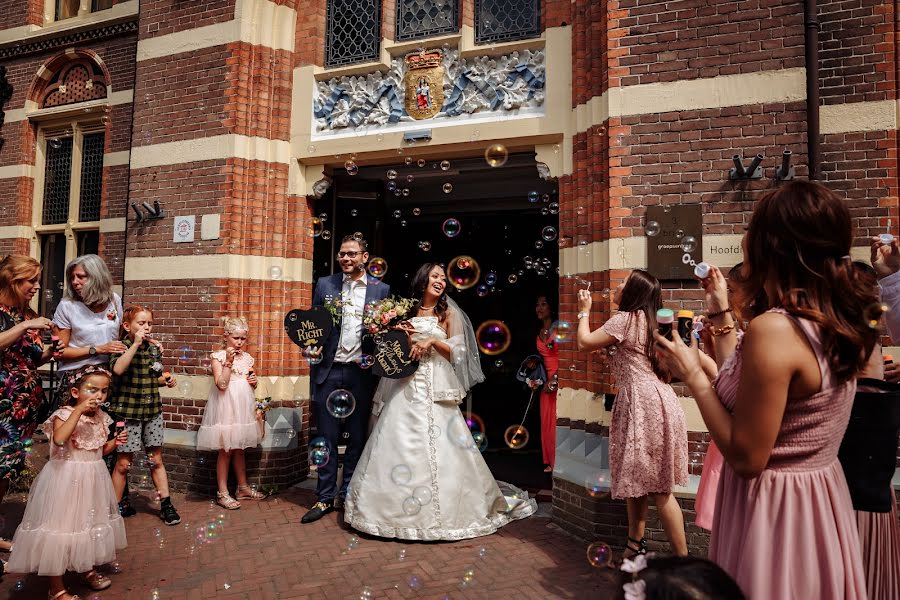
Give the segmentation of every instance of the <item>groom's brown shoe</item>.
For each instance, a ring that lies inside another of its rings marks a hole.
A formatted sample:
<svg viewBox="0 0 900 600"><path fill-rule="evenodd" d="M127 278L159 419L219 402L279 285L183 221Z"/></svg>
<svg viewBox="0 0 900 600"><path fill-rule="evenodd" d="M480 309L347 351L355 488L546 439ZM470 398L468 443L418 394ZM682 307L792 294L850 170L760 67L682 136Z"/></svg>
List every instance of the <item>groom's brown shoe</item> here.
<svg viewBox="0 0 900 600"><path fill-rule="evenodd" d="M329 502L324 502L320 501L315 503L311 509L301 518L301 523L306 524L316 521L323 517L324 515L334 511L334 505L333 501Z"/></svg>

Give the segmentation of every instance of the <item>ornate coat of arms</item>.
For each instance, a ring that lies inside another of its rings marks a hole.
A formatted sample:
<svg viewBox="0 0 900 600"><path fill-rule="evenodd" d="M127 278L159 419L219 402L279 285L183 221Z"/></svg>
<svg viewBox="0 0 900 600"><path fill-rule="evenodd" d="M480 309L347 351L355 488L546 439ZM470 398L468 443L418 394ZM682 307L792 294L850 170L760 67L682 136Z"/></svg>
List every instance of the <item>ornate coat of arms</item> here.
<svg viewBox="0 0 900 600"><path fill-rule="evenodd" d="M405 56L406 72L404 79L406 112L416 120L432 118L441 111L444 101L443 82L444 78L443 57L441 50L431 50L412 53Z"/></svg>

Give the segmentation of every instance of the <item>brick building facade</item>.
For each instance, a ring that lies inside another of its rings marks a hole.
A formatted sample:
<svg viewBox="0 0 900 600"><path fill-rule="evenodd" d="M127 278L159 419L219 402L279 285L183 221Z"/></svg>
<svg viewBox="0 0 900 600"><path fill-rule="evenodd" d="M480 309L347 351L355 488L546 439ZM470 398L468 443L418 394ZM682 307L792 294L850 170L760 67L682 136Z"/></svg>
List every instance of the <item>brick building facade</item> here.
<svg viewBox="0 0 900 600"><path fill-rule="evenodd" d="M698 205L703 243L694 256L727 268L740 260L740 240L756 198L773 188L782 151L790 150L796 177L809 177L809 124L806 31L818 28L818 117L821 179L850 205L858 232L854 256L866 257L866 238L898 222L898 3L881 0L819 1L816 24L804 20L804 2L788 0L697 1L429 0L207 0L187 3L174 0L0 0L0 60L12 89L0 135L0 251L33 254L46 264L47 307L55 301L62 264L80 252L96 250L107 259L127 300L151 304L181 385L165 399L170 451L182 467L173 477L179 485L209 485L212 473L198 465L189 448L209 385L203 356L219 342L218 318L229 313L249 316L262 385L279 407L269 418L271 429L254 469L263 483L289 484L305 476L309 419L308 369L281 331L284 310L309 304L313 277L326 271L330 242L313 236L323 198L338 210L339 189L354 191L353 166L388 185L385 168L421 161L478 159L495 142L535 168L559 196L559 318L574 322L576 289L587 281L596 289L613 288L632 269L649 265L646 212L656 206ZM589 494L590 483L605 482L608 414L601 399L615 384L602 358L562 345L554 501L556 520L579 536L624 539L624 506ZM421 50L443 51L443 111L432 119L413 121L402 111L404 58ZM708 438L693 400L682 398L689 422L692 484L682 492L688 510ZM663 301L672 308L701 309L702 296L691 280L666 280ZM764 154L761 179L731 180L732 156ZM173 217L195 215L195 242L173 242ZM165 215L160 219L136 219L143 203L159 200ZM610 315L609 299L600 295L594 323ZM691 530L693 547L705 545L700 531ZM489 191L489 176L471 176ZM428 129L428 139L409 134Z"/></svg>

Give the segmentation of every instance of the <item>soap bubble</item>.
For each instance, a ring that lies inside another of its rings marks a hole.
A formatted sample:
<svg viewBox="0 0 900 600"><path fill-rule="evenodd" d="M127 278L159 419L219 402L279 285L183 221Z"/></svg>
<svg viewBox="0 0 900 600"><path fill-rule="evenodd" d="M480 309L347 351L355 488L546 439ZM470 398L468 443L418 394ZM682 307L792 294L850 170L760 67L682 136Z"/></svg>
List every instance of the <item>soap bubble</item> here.
<svg viewBox="0 0 900 600"><path fill-rule="evenodd" d="M503 361L499 359L494 362L494 367L498 369L502 368L504 363L503 362Z"/></svg>
<svg viewBox="0 0 900 600"><path fill-rule="evenodd" d="M421 209L418 207L416 207L412 209L412 214L415 216L419 216L421 213Z"/></svg>
<svg viewBox="0 0 900 600"><path fill-rule="evenodd" d="M407 551L405 548L403 548L399 550L398 555L399 560L403 561L406 557Z"/></svg>
<svg viewBox="0 0 900 600"><path fill-rule="evenodd" d="M426 165L426 161L425 160L420 158L417 162L417 166L420 168L424 167Z"/></svg>
<svg viewBox="0 0 900 600"><path fill-rule="evenodd" d="M350 416L354 411L356 407L356 403L355 398L350 391L343 389L337 389L330 393L326 400L326 408L330 414L336 418L344 418Z"/></svg>
<svg viewBox="0 0 900 600"><path fill-rule="evenodd" d="M501 144L493 144L486 149L484 155L487 164L492 167L499 167L504 165L508 159L508 152L506 147Z"/></svg>
<svg viewBox="0 0 900 600"><path fill-rule="evenodd" d="M476 292L479 297L483 297L487 296L490 292L490 287L485 284L481 284L476 287Z"/></svg>
<svg viewBox="0 0 900 600"><path fill-rule="evenodd" d="M443 222L442 226L442 230L445 235L449 238L453 238L458 236L461 231L461 227L460 223L457 219L453 218L449 218Z"/></svg>
<svg viewBox="0 0 900 600"><path fill-rule="evenodd" d="M307 347L302 349L301 354L304 359L311 365L318 365L323 359L323 354L321 350L317 350L312 347Z"/></svg>
<svg viewBox="0 0 900 600"><path fill-rule="evenodd" d="M411 174L406 175L406 179L407 183L413 183L415 179L415 176Z"/></svg>
<svg viewBox="0 0 900 600"><path fill-rule="evenodd" d="M488 441L487 437L485 433L481 431L472 432L472 438L474 442L475 447L479 452L483 453L487 449L488 445Z"/></svg>
<svg viewBox="0 0 900 600"><path fill-rule="evenodd" d="M394 466L391 472L391 479L394 484L402 486L408 484L412 476L412 472L409 466L402 464Z"/></svg>
<svg viewBox="0 0 900 600"><path fill-rule="evenodd" d="M413 498L421 505L425 505L431 502L432 498L432 491L430 488L423 486L418 486L413 491Z"/></svg>
<svg viewBox="0 0 900 600"><path fill-rule="evenodd" d="M390 180L395 180L397 177L397 171L393 169L389 169L386 174L389 181Z"/></svg>
<svg viewBox="0 0 900 600"><path fill-rule="evenodd" d="M412 576L407 580L407 584L410 589L417 590L421 589L422 583L418 576ZM405 510L405 505L404 508ZM409 514L411 513L406 513Z"/></svg>
<svg viewBox="0 0 900 600"><path fill-rule="evenodd" d="M529 440L529 431L522 425L512 425L507 428L504 433L504 440L508 447L515 450L521 449L526 446Z"/></svg>
<svg viewBox="0 0 900 600"><path fill-rule="evenodd" d="M360 368L367 369L373 366L375 361L374 357L371 355L364 354L360 356Z"/></svg>
<svg viewBox="0 0 900 600"><path fill-rule="evenodd" d="M612 557L612 550L608 545L602 542L595 542L587 547L587 557L588 561L592 566L600 568L607 566L610 564Z"/></svg>
<svg viewBox="0 0 900 600"><path fill-rule="evenodd" d="M867 307L864 312L865 321L870 328L875 329L879 327L882 320L885 315L890 312L891 309L889 305L885 303L878 302Z"/></svg>
<svg viewBox="0 0 900 600"><path fill-rule="evenodd" d="M542 236L543 240L549 242L555 240L557 237L557 230L552 226L545 226L542 231Z"/></svg>
<svg viewBox="0 0 900 600"><path fill-rule="evenodd" d="M654 221L650 221L646 223L645 232L648 237L654 237L660 233L661 228L658 222Z"/></svg>
<svg viewBox="0 0 900 600"><path fill-rule="evenodd" d="M498 278L495 272L491 271L486 274L484 278L485 283L490 286L496 285Z"/></svg>
<svg viewBox="0 0 900 600"><path fill-rule="evenodd" d="M322 222L319 218L313 217L310 224L310 235L313 237L319 237L323 230L324 226Z"/></svg>
<svg viewBox="0 0 900 600"><path fill-rule="evenodd" d="M564 342L570 336L572 328L571 324L566 321L558 321L551 326L553 333L554 340L557 342Z"/></svg>
<svg viewBox="0 0 900 600"><path fill-rule="evenodd" d="M681 248L685 253L690 253L696 250L697 246L697 241L695 237L690 235L688 235L681 238L680 242Z"/></svg>
<svg viewBox="0 0 900 600"><path fill-rule="evenodd" d="M538 249L542 249L543 247L543 241L541 240L536 240L534 244L535 248Z"/></svg>
<svg viewBox="0 0 900 600"><path fill-rule="evenodd" d="M419 248L424 251L427 252L431 250L432 245L430 241L420 241L419 244Z"/></svg>
<svg viewBox="0 0 900 600"><path fill-rule="evenodd" d="M326 240L330 239L332 235L331 231L329 230L323 230L321 234L321 239Z"/></svg>
<svg viewBox="0 0 900 600"><path fill-rule="evenodd" d="M467 354L464 346L454 345L451 351L451 362L455 365L461 365L467 359Z"/></svg>
<svg viewBox="0 0 900 600"><path fill-rule="evenodd" d="M385 259L378 257L374 257L369 260L367 269L369 274L372 276L380 279L385 275L388 269L388 264Z"/></svg>
<svg viewBox="0 0 900 600"><path fill-rule="evenodd" d="M344 163L344 167L348 175L353 176L359 173L359 167L353 160L349 160Z"/></svg>
<svg viewBox="0 0 900 600"><path fill-rule="evenodd" d="M586 209L583 207L580 206L576 208L576 215L581 216L585 215L586 213Z"/></svg>
<svg viewBox="0 0 900 600"><path fill-rule="evenodd" d="M453 187L451 183L448 182L443 184L442 189L445 194L449 194L453 191Z"/></svg>
<svg viewBox="0 0 900 600"><path fill-rule="evenodd" d="M330 450L327 441L324 437L318 437L310 441L309 448L309 462L311 466L321 467L328 463L330 456Z"/></svg>
<svg viewBox="0 0 900 600"><path fill-rule="evenodd" d="M328 216L327 213L320 213L318 217L321 222L324 223L328 220Z"/></svg>
<svg viewBox="0 0 900 600"><path fill-rule="evenodd" d="M536 191L530 191L527 196L530 203L536 203L539 201L540 197L539 193Z"/></svg>
<svg viewBox="0 0 900 600"><path fill-rule="evenodd" d="M282 269L278 266L273 266L269 268L269 275L270 279L275 280L280 280L282 277Z"/></svg>
<svg viewBox="0 0 900 600"><path fill-rule="evenodd" d="M518 281L518 276L515 274L510 274L507 279L510 284L514 284Z"/></svg>
<svg viewBox="0 0 900 600"><path fill-rule="evenodd" d="M91 528L91 536L98 542L102 542L103 539L111 535L112 530L109 524L103 523L98 523Z"/></svg>
<svg viewBox="0 0 900 600"><path fill-rule="evenodd" d="M351 217L355 217L358 216L358 210L356 209L351 209L350 214Z"/></svg>
<svg viewBox="0 0 900 600"><path fill-rule="evenodd" d="M450 169L451 164L449 160L445 160L441 161L440 166L441 170L446 171Z"/></svg>
<svg viewBox="0 0 900 600"><path fill-rule="evenodd" d="M473 258L469 256L458 256L451 261L447 268L447 276L451 284L459 290L463 290L473 287L478 281L480 277L480 268L478 262Z"/></svg>
<svg viewBox="0 0 900 600"><path fill-rule="evenodd" d="M560 206L558 202L551 202L548 207L550 215L551 214L558 214L560 211Z"/></svg>
<svg viewBox="0 0 900 600"><path fill-rule="evenodd" d="M182 379L178 384L178 389L182 397L187 398L192 391L193 387L191 383L188 379Z"/></svg>
<svg viewBox="0 0 900 600"><path fill-rule="evenodd" d="M608 477L603 473L596 473L586 478L585 487L588 495L592 497L601 497L610 491L611 485Z"/></svg>
<svg viewBox="0 0 900 600"><path fill-rule="evenodd" d="M374 592L372 588L367 586L361 590L359 598L361 600L371 600L375 598Z"/></svg>
<svg viewBox="0 0 900 600"><path fill-rule="evenodd" d="M511 340L511 334L506 324L498 320L489 320L482 323L478 328L476 332L476 339L481 352L490 356L502 354L509 347Z"/></svg>
<svg viewBox="0 0 900 600"><path fill-rule="evenodd" d="M681 238L685 236L684 230L682 229L677 229L675 233L675 236L680 239Z"/></svg>
<svg viewBox="0 0 900 600"><path fill-rule="evenodd" d="M487 556L488 552L486 547L480 547L478 551L478 556L483 559Z"/></svg>

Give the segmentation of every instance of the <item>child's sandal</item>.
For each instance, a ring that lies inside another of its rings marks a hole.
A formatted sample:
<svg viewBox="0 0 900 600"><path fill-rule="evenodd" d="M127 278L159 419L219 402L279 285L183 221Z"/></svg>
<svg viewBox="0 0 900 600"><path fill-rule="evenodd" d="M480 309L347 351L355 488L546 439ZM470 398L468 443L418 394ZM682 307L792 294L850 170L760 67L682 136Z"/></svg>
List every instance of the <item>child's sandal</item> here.
<svg viewBox="0 0 900 600"><path fill-rule="evenodd" d="M112 581L107 577L99 573L95 570L92 570L81 577L83 583L95 591L101 591L107 589L112 585Z"/></svg>
<svg viewBox="0 0 900 600"><path fill-rule="evenodd" d="M252 488L248 485L249 486L238 486L236 496L238 500L246 499L259 500L266 498L266 495Z"/></svg>
<svg viewBox="0 0 900 600"><path fill-rule="evenodd" d="M226 509L231 510L239 509L241 506L241 504L227 493L217 492L217 504Z"/></svg>
<svg viewBox="0 0 900 600"><path fill-rule="evenodd" d="M80 600L80 596L76 595L73 595L65 589L64 589L59 592L53 595L52 592L48 592L48 600L56 600L65 594L69 594L71 600Z"/></svg>

